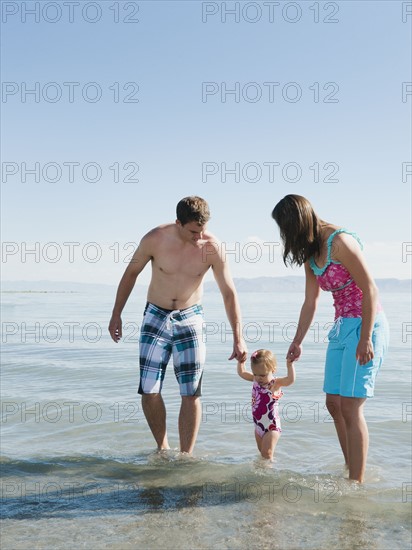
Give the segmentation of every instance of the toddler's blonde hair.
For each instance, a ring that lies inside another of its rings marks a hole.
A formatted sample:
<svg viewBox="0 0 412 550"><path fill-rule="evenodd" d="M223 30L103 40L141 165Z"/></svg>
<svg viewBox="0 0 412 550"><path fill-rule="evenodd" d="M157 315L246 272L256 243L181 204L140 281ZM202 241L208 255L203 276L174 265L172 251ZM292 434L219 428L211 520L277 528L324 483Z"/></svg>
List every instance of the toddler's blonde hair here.
<svg viewBox="0 0 412 550"><path fill-rule="evenodd" d="M276 358L270 350L260 349L256 351L251 355L251 366L261 364L265 366L267 372L275 372L277 368L277 362Z"/></svg>

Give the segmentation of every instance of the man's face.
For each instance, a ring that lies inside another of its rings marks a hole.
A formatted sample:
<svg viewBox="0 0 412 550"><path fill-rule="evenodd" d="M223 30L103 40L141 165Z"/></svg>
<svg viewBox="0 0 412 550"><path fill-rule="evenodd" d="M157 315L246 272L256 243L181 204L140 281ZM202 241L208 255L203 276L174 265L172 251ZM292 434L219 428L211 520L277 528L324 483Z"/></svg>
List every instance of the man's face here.
<svg viewBox="0 0 412 550"><path fill-rule="evenodd" d="M177 220L177 224L179 228L182 238L186 241L197 242L203 238L203 234L206 229L206 225L201 225L194 221L187 223L183 225Z"/></svg>

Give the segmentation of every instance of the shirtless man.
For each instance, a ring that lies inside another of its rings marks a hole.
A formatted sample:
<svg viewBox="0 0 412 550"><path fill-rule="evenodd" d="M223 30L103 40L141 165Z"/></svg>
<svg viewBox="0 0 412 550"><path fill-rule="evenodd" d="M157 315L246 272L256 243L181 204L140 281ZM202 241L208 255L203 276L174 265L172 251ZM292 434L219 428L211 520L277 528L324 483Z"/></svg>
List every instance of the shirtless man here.
<svg viewBox="0 0 412 550"><path fill-rule="evenodd" d="M229 359L246 360L246 349L241 333L241 315L236 292L229 270L218 241L205 227L210 217L208 205L205 200L195 196L183 198L177 205L177 222L156 227L143 237L119 284L109 329L112 339L117 343L122 335L121 313L139 275L150 260L152 267L152 276L148 291L145 311L140 334L140 377L139 392L142 396L142 408L159 450L169 448L166 427L166 410L161 394L162 385L167 364L172 353L176 377L178 381L182 400L179 417L180 451L191 453L194 447L201 420L201 406L200 402L202 373L205 360L205 345L203 337L202 283L205 274L211 267L223 298L226 311L233 333L233 351Z"/></svg>

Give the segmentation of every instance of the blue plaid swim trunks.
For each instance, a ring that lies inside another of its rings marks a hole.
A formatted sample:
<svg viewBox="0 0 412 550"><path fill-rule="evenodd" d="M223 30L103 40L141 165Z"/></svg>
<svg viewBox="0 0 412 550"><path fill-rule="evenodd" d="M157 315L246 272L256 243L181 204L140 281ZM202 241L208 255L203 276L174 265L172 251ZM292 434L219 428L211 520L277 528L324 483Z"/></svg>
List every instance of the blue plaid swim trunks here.
<svg viewBox="0 0 412 550"><path fill-rule="evenodd" d="M203 334L203 308L199 304L180 310L167 310L148 302L145 308L139 341L140 349L140 381L138 394L148 394L161 393L162 387L167 365L172 354L175 375L179 384L181 396L201 396L201 383L206 353L206 349Z"/></svg>

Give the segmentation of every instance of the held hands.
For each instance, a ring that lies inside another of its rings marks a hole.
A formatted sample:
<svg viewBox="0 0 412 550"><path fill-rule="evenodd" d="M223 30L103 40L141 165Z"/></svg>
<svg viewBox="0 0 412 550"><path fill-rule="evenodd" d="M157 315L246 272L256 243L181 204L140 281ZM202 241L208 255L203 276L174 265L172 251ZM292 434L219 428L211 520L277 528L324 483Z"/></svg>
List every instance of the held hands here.
<svg viewBox="0 0 412 550"><path fill-rule="evenodd" d="M247 353L247 348L243 340L239 342L234 342L233 347L233 351L231 355L228 359L228 360L237 359L238 362L243 363L246 361Z"/></svg>
<svg viewBox="0 0 412 550"><path fill-rule="evenodd" d="M356 352L356 358L359 362L360 365L364 365L373 359L374 355L374 351L373 346L371 339L367 339L369 340L359 341Z"/></svg>
<svg viewBox="0 0 412 550"><path fill-rule="evenodd" d="M286 358L287 362L292 362L296 361L300 358L302 351L302 346L292 342L288 350Z"/></svg>
<svg viewBox="0 0 412 550"><path fill-rule="evenodd" d="M122 336L122 323L120 315L112 315L112 317L110 321L108 329L111 336L114 342L118 343Z"/></svg>

